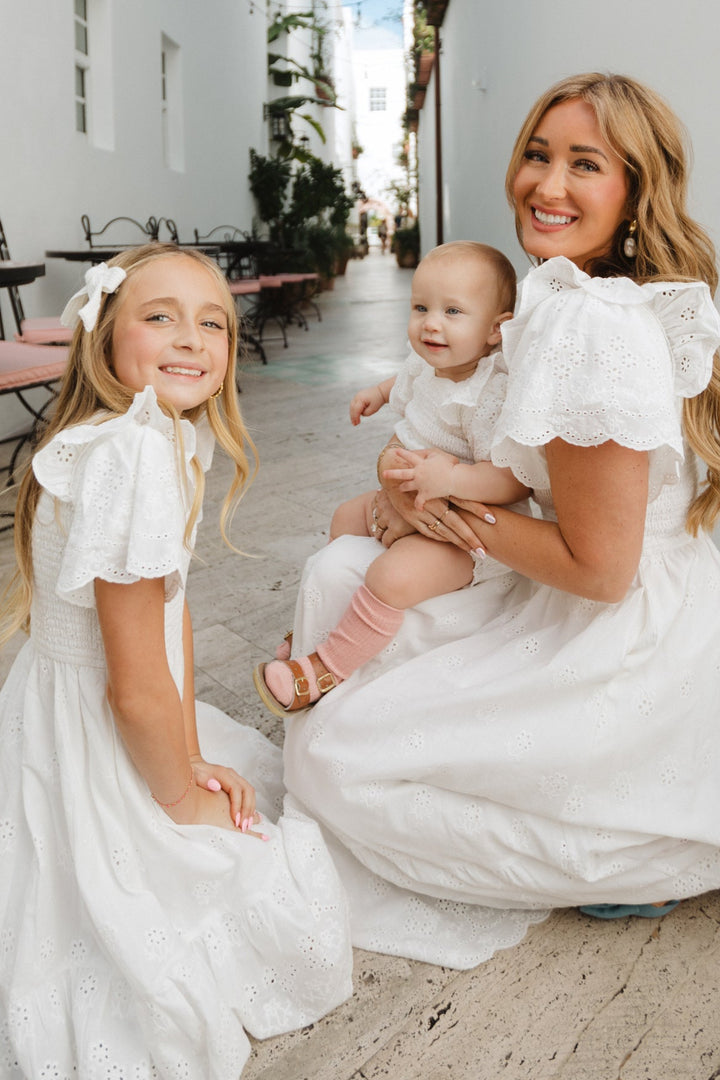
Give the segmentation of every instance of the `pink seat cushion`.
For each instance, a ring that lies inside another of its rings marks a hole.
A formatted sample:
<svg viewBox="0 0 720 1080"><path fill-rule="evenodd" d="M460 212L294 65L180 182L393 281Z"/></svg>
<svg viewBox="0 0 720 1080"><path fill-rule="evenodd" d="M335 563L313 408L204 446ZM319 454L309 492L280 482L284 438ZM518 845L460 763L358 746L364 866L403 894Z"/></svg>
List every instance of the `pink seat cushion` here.
<svg viewBox="0 0 720 1080"><path fill-rule="evenodd" d="M259 280L255 279L241 279L228 281L229 288L232 295L246 295L261 292L261 284Z"/></svg>
<svg viewBox="0 0 720 1080"><path fill-rule="evenodd" d="M27 344L15 342L0 341L0 392L6 392L10 390L27 388L52 381L62 376L67 363L68 349L62 346L53 347Z"/></svg>
<svg viewBox="0 0 720 1080"><path fill-rule="evenodd" d="M282 285L282 278L278 275L260 275L259 281L262 288L280 288Z"/></svg>
<svg viewBox="0 0 720 1080"><path fill-rule="evenodd" d="M58 317L43 317L23 320L21 324L22 335L16 335L16 340L28 344L46 345L51 344L69 344L72 338L73 330L62 325Z"/></svg>

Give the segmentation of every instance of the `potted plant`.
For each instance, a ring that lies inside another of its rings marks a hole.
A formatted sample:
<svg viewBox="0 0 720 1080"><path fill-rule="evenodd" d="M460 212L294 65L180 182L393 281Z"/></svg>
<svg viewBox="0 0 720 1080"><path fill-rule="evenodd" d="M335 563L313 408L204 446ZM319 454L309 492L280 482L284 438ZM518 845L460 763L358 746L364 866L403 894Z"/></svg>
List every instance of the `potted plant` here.
<svg viewBox="0 0 720 1080"><path fill-rule="evenodd" d="M347 263L354 253L355 247L355 243L354 239L346 230L344 225L336 225L333 230L333 236L335 251L335 265L334 269L337 276L342 276L346 273Z"/></svg>
<svg viewBox="0 0 720 1080"><path fill-rule="evenodd" d="M404 268L414 268L418 266L420 247L419 227L417 221L410 226L396 230L394 234L393 245L398 266Z"/></svg>
<svg viewBox="0 0 720 1080"><path fill-rule="evenodd" d="M308 225L304 230L303 241L312 258L312 263L320 278L320 285L323 290L330 290L334 288L336 253L336 243L333 227L318 221Z"/></svg>

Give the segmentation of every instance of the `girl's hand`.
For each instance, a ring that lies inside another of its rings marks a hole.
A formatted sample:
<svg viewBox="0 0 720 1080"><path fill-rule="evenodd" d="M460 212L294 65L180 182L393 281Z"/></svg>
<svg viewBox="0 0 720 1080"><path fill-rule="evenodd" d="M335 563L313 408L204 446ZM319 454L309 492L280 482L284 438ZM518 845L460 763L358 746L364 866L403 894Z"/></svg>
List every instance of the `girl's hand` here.
<svg viewBox="0 0 720 1080"><path fill-rule="evenodd" d="M396 453L406 464L406 468L393 468L384 470L383 475L386 479L400 481L398 490L402 492L416 491L415 508L422 511L429 499L440 498L449 498L452 486L452 473L459 460L457 457L438 451L428 451L414 452L404 449L398 449Z"/></svg>
<svg viewBox="0 0 720 1080"><path fill-rule="evenodd" d="M199 820L196 815L193 823L219 824L227 828L236 828L243 832L250 832L252 825L259 823L261 819L255 808L255 791L251 784L231 768L208 763L200 755L194 755L190 758L193 774L195 791L199 795L197 811L201 816ZM259 838L265 838L259 833L250 833ZM178 804L179 811L183 804Z"/></svg>

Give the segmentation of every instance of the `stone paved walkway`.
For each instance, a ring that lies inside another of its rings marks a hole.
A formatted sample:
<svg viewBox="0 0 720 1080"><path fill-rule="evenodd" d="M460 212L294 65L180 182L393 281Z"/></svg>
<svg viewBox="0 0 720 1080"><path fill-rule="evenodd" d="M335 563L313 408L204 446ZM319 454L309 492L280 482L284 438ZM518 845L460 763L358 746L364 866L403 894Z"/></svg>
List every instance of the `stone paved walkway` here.
<svg viewBox="0 0 720 1080"><path fill-rule="evenodd" d="M682 1080L716 1080L720 1075L720 1029L717 986L720 967L720 893L687 902L664 920L600 923L572 910L557 911L544 923L532 928L522 943L468 973L356 951L353 998L313 1027L257 1044L242 1080ZM381 414L352 429L346 408L354 390L392 373L403 358L410 272L398 270L393 260L374 251L364 262L350 263L346 276L321 298L322 323L311 314L309 331L293 328L287 350L278 341L268 345L268 366L250 360L241 374L243 410L259 450L262 469L238 511L234 539L248 557L227 552L216 533L217 513L230 471L219 455L211 473L196 559L189 575L189 601L195 624L197 694L244 722L255 725L280 745L283 728L259 705L250 680L253 664L267 657L291 622L297 584L305 557L326 542L330 515L338 502L373 485L375 454L389 434L389 419ZM12 564L11 539L0 535L0 573L5 580ZM15 648L0 656L0 678L4 676Z"/></svg>

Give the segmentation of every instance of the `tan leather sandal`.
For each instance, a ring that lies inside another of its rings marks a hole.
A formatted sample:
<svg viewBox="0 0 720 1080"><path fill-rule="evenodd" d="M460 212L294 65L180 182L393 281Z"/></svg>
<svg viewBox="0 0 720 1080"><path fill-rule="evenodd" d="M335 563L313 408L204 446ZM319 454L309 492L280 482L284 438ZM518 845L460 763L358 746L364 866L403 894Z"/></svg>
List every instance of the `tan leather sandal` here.
<svg viewBox="0 0 720 1080"><path fill-rule="evenodd" d="M253 681L260 698L270 712L279 717L284 717L311 707L316 702L310 700L311 692L310 680L296 660L280 661L290 668L294 678L294 697L288 706L283 705L270 690L265 681L264 674L267 663L261 663L253 670ZM315 676L317 688L321 697L337 685L336 677L325 668L316 653L311 653L309 657Z"/></svg>

